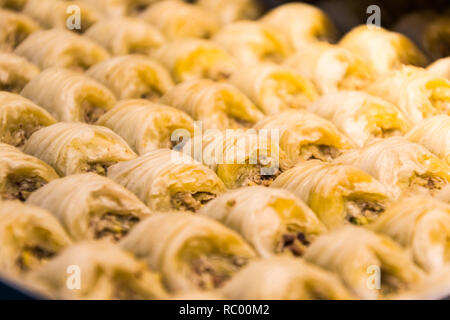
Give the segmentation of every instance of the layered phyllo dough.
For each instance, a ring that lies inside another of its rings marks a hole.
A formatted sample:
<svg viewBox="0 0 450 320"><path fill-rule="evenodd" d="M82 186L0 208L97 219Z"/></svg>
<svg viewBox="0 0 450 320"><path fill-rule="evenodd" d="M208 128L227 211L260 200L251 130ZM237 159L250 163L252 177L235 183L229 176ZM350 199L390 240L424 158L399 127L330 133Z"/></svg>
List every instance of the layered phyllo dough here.
<svg viewBox="0 0 450 320"><path fill-rule="evenodd" d="M262 13L263 9L260 3L256 0L197 0L196 3L201 6L205 7L216 12L220 17L222 21L226 24L239 20L244 20L248 19L250 20L258 18Z"/></svg>
<svg viewBox="0 0 450 320"><path fill-rule="evenodd" d="M183 210L195 212L202 207L206 203L225 191L224 184L212 170L195 161L190 157L178 152L167 149L159 149L147 153L133 160L117 164L109 168L108 177L122 185L134 193L147 205L152 209L163 211Z"/></svg>
<svg viewBox="0 0 450 320"><path fill-rule="evenodd" d="M145 10L149 6L154 3L161 0L81 0L79 1L84 2L94 7L99 11L111 18L132 15L137 15Z"/></svg>
<svg viewBox="0 0 450 320"><path fill-rule="evenodd" d="M4 91L0 91L0 142L10 144L17 147L21 147L28 140L32 133L43 127L54 124L56 121L47 111L25 98L17 94L11 93Z"/></svg>
<svg viewBox="0 0 450 320"><path fill-rule="evenodd" d="M140 99L134 100L122 100L111 110L104 115L98 120L97 124L108 127L125 139L132 149L141 155L156 149L167 148L171 149L178 146L184 141L180 141L177 132L182 131L191 135L194 131L194 122L186 113L170 106L155 103Z"/></svg>
<svg viewBox="0 0 450 320"><path fill-rule="evenodd" d="M156 100L171 88L173 87L173 82L169 73L165 68L155 61L143 55L127 55L116 57L106 60L91 67L85 74L95 79L112 90L118 99L143 99Z"/></svg>
<svg viewBox="0 0 450 320"><path fill-rule="evenodd" d="M211 129L213 128L222 130L229 129L234 129L250 127L263 117L262 112L254 105L252 101L248 98L238 89L231 84L223 83L218 83L208 79L202 79L184 82L176 86L165 94L161 100L162 102L175 107L188 113L194 120L201 121L204 129Z"/></svg>
<svg viewBox="0 0 450 320"><path fill-rule="evenodd" d="M119 241L139 222L150 215L151 211L131 192L120 185L109 179L93 173L86 173L73 175L52 181L33 193L27 200L27 204L31 204L46 209L59 219L61 224L75 241L99 239L107 239L111 241Z"/></svg>
<svg viewBox="0 0 450 320"><path fill-rule="evenodd" d="M120 299L131 300L144 300L165 299L168 295L162 284L160 275L149 270L145 262L139 260L117 246L106 242L86 241L72 246L64 251L57 257L53 259L47 264L30 275L30 281L50 298L70 300L75 299L88 300L116 300ZM81 277L79 283L77 279L77 275Z"/></svg>
<svg viewBox="0 0 450 320"><path fill-rule="evenodd" d="M14 53L26 58L41 69L52 67L63 67L82 71L87 69L91 66L108 58L110 54L99 45L85 37L80 36L67 30L59 29L50 29L52 30L38 31L34 32L28 37L15 49Z"/></svg>
<svg viewBox="0 0 450 320"><path fill-rule="evenodd" d="M110 166L118 162L134 159L136 155L123 139L108 128L102 126L90 125L82 123L76 123L60 122L39 130L34 133L24 146L24 152L39 158L49 164L62 176L87 172L93 172L102 175L106 175L107 171Z"/></svg>
<svg viewBox="0 0 450 320"><path fill-rule="evenodd" d="M343 300L354 299L354 297L345 287L337 276L301 259L296 259L288 257L272 257L274 258L260 260L251 262L233 277L220 291L226 298L234 300Z"/></svg>
<svg viewBox="0 0 450 320"><path fill-rule="evenodd" d="M33 78L39 74L39 69L25 59L19 56L13 54L5 53L0 53L0 91L6 91L14 93L19 93L28 82Z"/></svg>
<svg viewBox="0 0 450 320"><path fill-rule="evenodd" d="M229 82L237 87L253 101L266 114L276 114L283 110L291 108L298 109L305 109L318 97L318 93L315 87L310 80L304 77L293 69L272 64L260 64L253 66L245 67L241 68L237 71L229 78Z"/></svg>
<svg viewBox="0 0 450 320"><path fill-rule="evenodd" d="M303 255L307 247L318 236L327 230L311 209L297 197L286 190L255 186L237 189L228 192L211 201L198 211L198 214L214 219L239 233L250 244L261 257L267 258L275 254L286 253L296 256Z"/></svg>
<svg viewBox="0 0 450 320"><path fill-rule="evenodd" d="M95 123L101 115L105 113L115 105L116 101L114 94L101 84L94 80L80 73L68 69L58 68L50 68L45 70L31 80L22 90L21 95L46 109L49 113L59 121L65 121L70 122L77 121L89 123Z"/></svg>
<svg viewBox="0 0 450 320"><path fill-rule="evenodd" d="M204 290L209 290L220 287L246 264L256 256L255 252L237 233L215 221L204 217L181 213L168 213L164 214L157 214L148 218L134 228L132 232L119 243L123 248L131 252L137 257L145 260L153 270L161 271L164 283L170 291L175 292L189 291L197 289Z"/></svg>
<svg viewBox="0 0 450 320"><path fill-rule="evenodd" d="M448 80L450 80L450 57L446 57L435 61L426 68L427 72L428 72L438 77L444 78Z"/></svg>
<svg viewBox="0 0 450 320"><path fill-rule="evenodd" d="M40 29L38 24L28 17L26 15L7 10L5 10L0 8L0 51L7 52L11 52L19 45L32 33Z"/></svg>
<svg viewBox="0 0 450 320"><path fill-rule="evenodd" d="M27 199L31 193L53 180L59 178L54 169L44 162L34 157L25 154L11 145L0 143L0 184L1 200L19 200L23 201Z"/></svg>
<svg viewBox="0 0 450 320"><path fill-rule="evenodd" d="M308 110L332 122L340 130L344 133L360 148L375 138L385 138L404 134L409 130L411 126L407 119L399 109L393 104L378 97L374 96L358 91L336 91L323 96L318 99L314 103L309 106Z"/></svg>
<svg viewBox="0 0 450 320"><path fill-rule="evenodd" d="M447 266L443 268L434 272L429 275L421 282L408 291L395 297L395 299L400 300L446 300L450 295L450 267Z"/></svg>

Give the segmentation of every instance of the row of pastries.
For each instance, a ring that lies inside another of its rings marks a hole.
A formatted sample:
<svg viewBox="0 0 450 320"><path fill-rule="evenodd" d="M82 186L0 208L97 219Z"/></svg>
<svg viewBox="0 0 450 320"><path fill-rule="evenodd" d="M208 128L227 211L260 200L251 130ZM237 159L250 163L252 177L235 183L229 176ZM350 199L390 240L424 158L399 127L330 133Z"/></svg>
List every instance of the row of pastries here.
<svg viewBox="0 0 450 320"><path fill-rule="evenodd" d="M256 0L199 0L192 3L179 0L0 0L0 275L52 299L439 299L450 294L450 65L447 15L432 20L427 14L416 14L435 31L427 42L379 27L361 25L342 35L322 9L302 3L286 4L265 13ZM79 28L70 29L80 12ZM79 272L79 279L70 276Z"/></svg>

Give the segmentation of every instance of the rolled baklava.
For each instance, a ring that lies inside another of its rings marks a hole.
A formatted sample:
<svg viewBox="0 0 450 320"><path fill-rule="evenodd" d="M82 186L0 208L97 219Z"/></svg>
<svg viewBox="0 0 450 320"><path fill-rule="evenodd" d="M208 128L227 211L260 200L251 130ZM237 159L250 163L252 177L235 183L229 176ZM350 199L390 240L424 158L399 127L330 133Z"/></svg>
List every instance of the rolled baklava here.
<svg viewBox="0 0 450 320"><path fill-rule="evenodd" d="M302 256L308 245L314 241L317 236L327 230L311 209L297 197L286 190L253 186L230 191L211 201L198 211L198 214L214 219L239 233L255 250L259 255L265 258L281 253L287 253L296 256Z"/></svg>
<svg viewBox="0 0 450 320"><path fill-rule="evenodd" d="M215 221L204 217L181 213L168 213L164 214L157 214L148 218L133 229L120 243L123 248L131 252L137 257L145 260L151 268L161 272L164 283L170 291L175 292L189 291L197 289L204 290L209 290L220 287L250 260L256 256L253 250L238 234Z"/></svg>
<svg viewBox="0 0 450 320"><path fill-rule="evenodd" d="M124 56L116 57L104 61L93 66L85 73L95 79L112 90L118 99L143 99L156 100L173 86L173 82L169 73L160 64L145 56L141 55L128 55Z"/></svg>
<svg viewBox="0 0 450 320"><path fill-rule="evenodd" d="M258 1L254 0L197 0L196 3L207 8L216 12L220 17L225 24L228 24L235 21L240 20L244 20L248 19L250 20L258 18L262 13L263 9L261 5Z"/></svg>
<svg viewBox="0 0 450 320"><path fill-rule="evenodd" d="M325 270L311 264L301 259L296 259L288 257L274 257L269 259L259 260L251 262L233 277L220 291L226 298L234 300L341 300L354 299L353 295L348 291L337 276Z"/></svg>
<svg viewBox="0 0 450 320"><path fill-rule="evenodd" d="M0 7L0 51L7 52L11 52L20 44L32 33L40 29L37 23L25 15L11 11L2 9Z"/></svg>
<svg viewBox="0 0 450 320"><path fill-rule="evenodd" d="M105 13L109 17L118 17L132 15L136 15L145 10L149 6L154 3L161 0L79 0L95 7L99 11Z"/></svg>
<svg viewBox="0 0 450 320"><path fill-rule="evenodd" d="M132 149L141 155L153 150L163 148L172 148L183 142L177 138L177 131L180 130L193 134L194 130L194 124L192 119L185 113L175 108L160 104L153 103L146 100L138 99L134 100L122 100L111 110L104 115L98 120L97 124L108 127L125 139Z"/></svg>
<svg viewBox="0 0 450 320"><path fill-rule="evenodd" d="M0 91L0 142L10 144L17 147L21 147L28 140L32 133L43 127L54 124L56 121L47 111L20 95L3 91Z"/></svg>
<svg viewBox="0 0 450 320"><path fill-rule="evenodd" d="M36 31L28 37L15 49L14 53L26 58L41 69L45 69L51 67L63 67L83 71L87 69L91 66L108 58L109 54L99 45L85 37L83 37L67 30L59 29L53 29L42 31Z"/></svg>
<svg viewBox="0 0 450 320"><path fill-rule="evenodd" d="M86 172L93 172L102 175L106 175L108 168L112 165L118 162L134 159L136 155L123 139L108 128L100 126L90 125L82 123L76 123L60 122L39 130L33 134L31 138L27 141L23 148L24 152L39 158L49 164L62 176Z"/></svg>
<svg viewBox="0 0 450 320"><path fill-rule="evenodd" d="M28 82L33 78L39 74L39 69L35 66L25 59L19 56L13 54L5 53L0 53L0 91L6 91L14 93L19 93Z"/></svg>
<svg viewBox="0 0 450 320"><path fill-rule="evenodd" d="M275 114L285 109L292 108L299 109L308 107L318 96L318 92L312 82L301 75L293 69L272 64L259 64L259 65L241 68L230 77L229 82L237 87L253 101L266 114Z"/></svg>
<svg viewBox="0 0 450 320"><path fill-rule="evenodd" d="M435 61L426 68L427 72L428 72L438 77L444 78L448 80L450 80L450 57L446 57Z"/></svg>
<svg viewBox="0 0 450 320"><path fill-rule="evenodd" d="M196 211L209 201L213 199L219 194L224 192L225 188L222 182L213 171L190 158L182 153L165 149L158 149L133 160L117 164L109 168L108 177L122 185L134 193L147 205L154 210L166 211L179 210Z"/></svg>
<svg viewBox="0 0 450 320"><path fill-rule="evenodd" d="M304 257L308 261L337 274L351 291L362 299L384 299L405 291L421 282L424 278L424 274L419 267L415 265L408 251L403 250L398 244L386 236L376 234L364 228L352 226L345 226L323 235L310 245Z"/></svg>
<svg viewBox="0 0 450 320"><path fill-rule="evenodd" d="M114 94L101 84L83 74L68 69L58 68L50 68L45 70L31 80L22 90L21 95L31 100L44 108L54 117L59 121L65 121L70 122L77 121L89 123L95 123L101 115L105 113L115 105L116 101Z"/></svg>
<svg viewBox="0 0 450 320"><path fill-rule="evenodd" d="M398 300L447 300L450 295L450 267L447 266L443 268L434 272L429 275L421 282L406 292L395 297L394 298Z"/></svg>
<svg viewBox="0 0 450 320"><path fill-rule="evenodd" d="M201 121L204 129L211 129L213 128L223 130L250 127L264 116L262 112L254 105L252 101L248 98L238 89L231 84L223 83L218 83L208 79L202 79L184 82L176 86L165 94L161 100L162 102L175 107L188 113L195 120Z"/></svg>
<svg viewBox="0 0 450 320"><path fill-rule="evenodd" d="M87 241L72 246L64 251L57 257L41 268L32 273L29 278L31 282L40 287L45 294L54 299L101 300L142 300L163 299L167 298L167 293L162 284L160 275L150 271L145 263L137 259L117 246L103 241L96 242L92 241Z"/></svg>

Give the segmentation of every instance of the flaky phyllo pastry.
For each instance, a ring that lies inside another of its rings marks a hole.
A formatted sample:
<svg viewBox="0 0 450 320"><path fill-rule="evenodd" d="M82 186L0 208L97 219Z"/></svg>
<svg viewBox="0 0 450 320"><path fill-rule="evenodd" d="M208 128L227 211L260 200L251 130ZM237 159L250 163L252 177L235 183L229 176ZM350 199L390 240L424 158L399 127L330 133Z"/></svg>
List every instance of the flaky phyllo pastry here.
<svg viewBox="0 0 450 320"><path fill-rule="evenodd" d="M152 100L156 100L173 86L173 82L170 75L167 70L157 62L143 55L127 55L116 57L106 60L91 67L86 74L100 82L112 90L118 99L138 99L140 98Z"/></svg>
<svg viewBox="0 0 450 320"><path fill-rule="evenodd" d="M326 41L333 42L337 40L337 30L333 23L325 13L315 6L303 3L296 3L294 4L287 4L280 6L266 14L260 21L267 26L281 34L286 35L291 46L297 50L307 47L311 42L322 41Z"/></svg>
<svg viewBox="0 0 450 320"><path fill-rule="evenodd" d="M450 184L448 184L448 185L444 187L436 194L435 198L446 202L450 204Z"/></svg>
<svg viewBox="0 0 450 320"><path fill-rule="evenodd" d="M402 192L429 192L433 194L450 182L450 166L433 154L424 147L418 144L410 142L402 137L392 137L385 139L378 139L368 144L362 149L349 151L340 157L336 159L337 162L356 166L368 173L384 184L389 191L391 197L396 198L400 196Z"/></svg>
<svg viewBox="0 0 450 320"><path fill-rule="evenodd" d="M136 15L143 11L150 5L161 0L81 0L79 1L84 2L94 7L99 11L104 13L109 17L118 17L130 15Z"/></svg>
<svg viewBox="0 0 450 320"><path fill-rule="evenodd" d="M308 110L334 123L338 129L345 133L359 148L376 138L385 138L404 134L410 129L410 125L406 118L395 105L378 97L374 96L358 91L337 91L322 96L309 106Z"/></svg>
<svg viewBox="0 0 450 320"><path fill-rule="evenodd" d="M235 21L240 20L250 19L250 20L258 18L262 12L262 8L259 2L255 0L197 0L196 3L209 9L215 11L219 15L223 22L227 24Z"/></svg>
<svg viewBox="0 0 450 320"><path fill-rule="evenodd" d="M450 266L446 264L446 266L428 275L423 281L416 285L411 289L406 292L393 298L400 300L448 300L450 293Z"/></svg>
<svg viewBox="0 0 450 320"><path fill-rule="evenodd" d="M309 244L320 234L326 231L325 227L319 220L311 209L294 195L285 190L256 186L232 190L211 201L198 211L199 214L212 218L241 234L244 238L256 251L260 256L266 258L278 253L289 253L296 256L301 256Z"/></svg>
<svg viewBox="0 0 450 320"><path fill-rule="evenodd" d="M400 293L410 288L420 282L424 276L423 272L414 263L409 253L401 248L398 244L386 236L376 234L364 228L352 226L344 226L319 237L316 241L309 246L304 257L308 261L336 273L353 293L364 299L388 298L392 295Z"/></svg>
<svg viewBox="0 0 450 320"><path fill-rule="evenodd" d="M39 74L39 69L25 59L16 55L7 53L0 53L0 91L7 91L15 93L19 93L23 88L31 79Z"/></svg>
<svg viewBox="0 0 450 320"><path fill-rule="evenodd" d="M406 136L408 140L418 143L422 145L445 161L450 165L450 116L446 115L440 115L438 116L430 117L420 122L411 130L410 130Z"/></svg>
<svg viewBox="0 0 450 320"><path fill-rule="evenodd" d="M254 130L227 130L223 131L215 130L208 130L202 135L196 136L185 144L182 151L187 154L202 162L216 172L227 188L237 188L245 186L253 186L258 185L269 186L273 181L287 165L286 156L283 151L279 149L277 138L277 131L270 131L259 134Z"/></svg>
<svg viewBox="0 0 450 320"><path fill-rule="evenodd" d="M63 67L82 71L87 69L91 66L108 58L109 54L99 45L85 37L76 34L70 31L61 29L50 29L52 30L37 31L28 36L16 49L14 53L24 57L37 66L42 69L53 67Z"/></svg>
<svg viewBox="0 0 450 320"><path fill-rule="evenodd" d="M298 163L295 167L284 172L272 183L271 187L287 189L304 201L318 216L326 226L332 228L348 223L359 225L363 225L373 221L384 212L386 204L389 200L386 188L374 178L356 167L348 165L339 165L327 163L317 160Z"/></svg>
<svg viewBox="0 0 450 320"><path fill-rule="evenodd" d="M165 94L161 100L162 102L175 107L188 113L195 120L202 121L202 125L204 129L210 129L214 128L223 130L250 127L264 116L262 112L254 105L252 101L248 98L238 89L231 84L223 83L218 83L208 79L201 79L184 82L176 86Z"/></svg>
<svg viewBox="0 0 450 320"><path fill-rule="evenodd" d="M388 208L386 211L370 228L376 232L386 234L403 246L411 251L415 262L425 270L429 272L437 270L450 262L450 204L445 203L427 196L419 196L415 196L403 198Z"/></svg>
<svg viewBox="0 0 450 320"><path fill-rule="evenodd" d="M111 53L116 56L130 54L147 54L160 47L165 41L164 37L155 27L136 18L124 17L117 18L103 20L98 22L90 28L85 34L88 37L92 39L101 45Z"/></svg>
<svg viewBox="0 0 450 320"><path fill-rule="evenodd" d="M243 65L254 65L263 62L267 62L280 63L291 53L291 48L284 37L270 28L261 23L250 21L238 21L224 27L211 39L225 49Z"/></svg>
<svg viewBox="0 0 450 320"><path fill-rule="evenodd" d="M47 111L19 95L3 91L0 91L0 142L10 144L17 147L22 146L31 135L35 131L42 127L48 126L55 123L56 121Z"/></svg>
<svg viewBox="0 0 450 320"><path fill-rule="evenodd" d="M1 9L0 7L0 51L9 52L13 51L20 43L32 33L39 29L38 24L28 17L26 15L7 10Z"/></svg>
<svg viewBox="0 0 450 320"><path fill-rule="evenodd" d="M295 165L298 161L316 159L324 161L330 161L337 157L344 151L350 149L354 146L352 141L337 129L333 123L305 110L287 110L280 113L268 116L259 121L253 128L257 130L279 130L279 147L285 152L289 162L289 166Z"/></svg>
<svg viewBox="0 0 450 320"><path fill-rule="evenodd" d="M215 34L221 27L220 19L215 12L200 6L184 2L180 0L166 0L160 1L149 7L138 17L156 26L168 39L172 40L182 38L194 37L199 38L209 38Z"/></svg>
<svg viewBox="0 0 450 320"><path fill-rule="evenodd" d="M34 206L22 204L18 201L0 201L0 272L12 275L18 275L35 269L46 262L51 258L56 255L65 247L71 244L71 240L57 220L51 213L45 210Z"/></svg>
<svg viewBox="0 0 450 320"><path fill-rule="evenodd" d="M201 39L189 38L184 38L173 41L163 46L152 55L169 70L177 83L192 80L206 78L218 81L227 79L238 67L237 62L225 51L221 47L210 41Z"/></svg>
<svg viewBox="0 0 450 320"><path fill-rule="evenodd" d="M23 9L23 13L29 16L39 23L45 29L54 28L64 29L73 28L68 30L82 33L86 31L89 27L104 17L101 13L87 3L85 3L78 1L66 1L44 0L27 0L24 8ZM72 19L73 15L79 13L79 21ZM75 22L79 22L79 29Z"/></svg>
<svg viewBox="0 0 450 320"><path fill-rule="evenodd" d="M19 11L22 10L22 9L26 3L27 0L0 0L0 7L5 8L11 9Z"/></svg>
<svg viewBox="0 0 450 320"><path fill-rule="evenodd" d="M37 76L32 79L22 90L21 95L44 108L54 117L59 121L77 121L89 123L94 123L99 117L110 109L115 105L116 101L114 94L101 84L81 73L67 69L59 68L50 68L43 71Z"/></svg>
<svg viewBox="0 0 450 320"><path fill-rule="evenodd" d="M450 80L450 56L448 57L437 60L431 64L426 68L427 72L432 74L438 77L444 78L448 80Z"/></svg>
<svg viewBox="0 0 450 320"><path fill-rule="evenodd" d="M160 271L163 277L163 282L171 292L189 291L196 289L207 290L220 287L250 260L256 256L251 247L234 231L211 219L184 213L167 213L153 215L136 226L120 243L123 248L131 252L137 257L145 260L153 270Z"/></svg>
<svg viewBox="0 0 450 320"><path fill-rule="evenodd" d="M59 177L53 169L44 162L34 157L25 154L11 145L0 143L0 187L1 199L8 200L18 199L23 201L27 199L30 194L50 181L58 178Z"/></svg>
<svg viewBox="0 0 450 320"><path fill-rule="evenodd" d="M111 180L93 173L86 173L73 175L52 181L32 194L27 200L27 204L35 205L47 210L57 217L63 227L74 240L107 239L113 241L118 241L123 237L140 221L150 215L151 211L132 193L120 185Z"/></svg>
<svg viewBox="0 0 450 320"><path fill-rule="evenodd" d="M62 176L86 172L93 172L102 175L106 175L108 167L118 162L130 160L136 157L136 155L123 139L108 128L100 126L90 125L82 123L76 123L60 122L39 130L34 133L24 146L24 152L39 158L49 164Z"/></svg>
<svg viewBox="0 0 450 320"><path fill-rule="evenodd" d="M104 300L121 299L146 300L167 298L167 293L163 287L159 274L150 271L145 263L135 258L129 253L117 246L103 241L96 242L92 241L86 241L72 246L53 259L49 263L30 274L29 280L45 294L52 298L59 299L87 299ZM78 283L77 276L81 277Z"/></svg>
<svg viewBox="0 0 450 320"><path fill-rule="evenodd" d="M182 130L190 135L194 132L194 124L192 119L185 113L175 108L141 99L134 100L122 100L111 110L104 115L98 120L97 124L108 127L125 139L129 146L139 154L142 155L149 151L162 148L172 148L180 143L177 134L177 130Z"/></svg>
<svg viewBox="0 0 450 320"><path fill-rule="evenodd" d="M303 76L313 81L313 82L323 94L340 90L358 90L363 88L376 78L372 67L364 60L345 48L323 42L312 43L301 49L291 56L285 61L285 65L292 67Z"/></svg>
<svg viewBox="0 0 450 320"><path fill-rule="evenodd" d="M366 90L373 95L377 95L398 106L410 122L415 124L430 116L441 114L445 114L450 115L450 81L444 78L440 78L424 71L424 69L404 66L400 69L384 75L370 85Z"/></svg>
<svg viewBox="0 0 450 320"><path fill-rule="evenodd" d="M375 71L381 74L399 68L403 65L410 65L423 66L427 64L427 59L421 51L406 37L399 33L389 31L382 28L374 26L360 25L349 32L340 40L339 45L364 58L367 62L371 64Z"/></svg>
<svg viewBox="0 0 450 320"><path fill-rule="evenodd" d="M268 259L263 259L251 262L233 277L220 291L226 298L234 300L333 300L339 300L354 299L353 295L346 289L338 277L301 259L296 259L288 257L275 257Z"/></svg>
<svg viewBox="0 0 450 320"><path fill-rule="evenodd" d="M285 109L292 108L298 109L302 108L306 108L317 98L318 94L316 89L309 79L305 78L293 69L273 64L262 64L241 68L230 77L229 82L237 87L253 101L266 114L275 114Z"/></svg>
<svg viewBox="0 0 450 320"><path fill-rule="evenodd" d="M147 205L152 209L163 211L181 210L196 211L219 194L225 191L223 183L212 170L195 161L191 158L181 153L167 149L158 149L133 160L117 164L109 168L108 177L119 183L134 193Z"/></svg>

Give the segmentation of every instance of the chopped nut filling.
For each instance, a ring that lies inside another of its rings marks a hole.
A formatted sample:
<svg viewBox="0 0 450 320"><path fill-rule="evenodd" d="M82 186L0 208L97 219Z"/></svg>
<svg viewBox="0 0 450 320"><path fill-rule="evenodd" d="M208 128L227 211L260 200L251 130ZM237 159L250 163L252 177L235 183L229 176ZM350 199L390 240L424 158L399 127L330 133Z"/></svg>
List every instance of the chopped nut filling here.
<svg viewBox="0 0 450 320"><path fill-rule="evenodd" d="M208 192L198 192L194 193L184 192L179 192L174 194L171 198L171 203L174 209L190 211L195 212L200 209L204 205L216 197L217 196L213 194Z"/></svg>
<svg viewBox="0 0 450 320"><path fill-rule="evenodd" d="M100 175L105 176L107 175L107 171L109 167L110 166L114 164L112 163L92 163L87 165L89 166L86 171L89 172L93 172Z"/></svg>
<svg viewBox="0 0 450 320"><path fill-rule="evenodd" d="M19 124L17 127L13 128L10 129L10 136L4 139L6 143L10 144L16 147L20 147L24 145L31 135L41 127L39 126L38 126L31 128L28 126L26 129L23 124Z"/></svg>
<svg viewBox="0 0 450 320"><path fill-rule="evenodd" d="M25 201L32 192L38 189L48 182L40 177L34 176L35 177L30 177L16 176L12 175L8 177L8 181L5 189L2 193L2 199L7 200L16 200Z"/></svg>
<svg viewBox="0 0 450 320"><path fill-rule="evenodd" d="M337 157L341 154L340 150L334 147L326 145L318 144L320 145L314 145L310 144L302 147L301 150L300 154L301 158L305 160L309 160L316 159L324 161L330 161L336 158Z"/></svg>
<svg viewBox="0 0 450 320"><path fill-rule="evenodd" d="M443 178L436 176L432 176L424 174L420 175L420 174L415 173L413 177L410 180L409 185L410 187L415 185L418 186L423 187L430 190L436 190L442 189L443 186L447 183Z"/></svg>
<svg viewBox="0 0 450 320"><path fill-rule="evenodd" d="M247 186L253 186L257 185L266 186L266 187L270 186L277 176L281 174L280 170L275 168L275 173L271 175L267 174L261 174L261 170L262 166L260 165L256 165L251 167L247 167L237 179L237 184L242 187Z"/></svg>
<svg viewBox="0 0 450 320"><path fill-rule="evenodd" d="M381 272L381 278L380 276L381 284L381 291L383 295L386 295L398 293L407 289L408 289L408 285L397 277L388 272L387 272L382 269Z"/></svg>
<svg viewBox="0 0 450 320"><path fill-rule="evenodd" d="M39 266L44 262L48 260L55 255L55 252L41 247L38 245L34 246L30 246L24 247L16 262L19 267L21 271L27 271Z"/></svg>
<svg viewBox="0 0 450 320"><path fill-rule="evenodd" d="M115 241L118 241L124 237L141 219L131 214L119 214L111 212L107 212L102 215L94 215L91 220L90 225L93 231L95 239L109 238Z"/></svg>
<svg viewBox="0 0 450 320"><path fill-rule="evenodd" d="M107 110L103 108L99 107L96 106L86 101L82 104L82 110L84 110L83 116L86 123L91 124L95 123L102 115L106 113Z"/></svg>
<svg viewBox="0 0 450 320"><path fill-rule="evenodd" d="M346 220L353 224L358 225L364 225L369 223L375 220L381 213L385 211L385 207L382 203L375 201L362 200L357 200L346 201L345 206Z"/></svg>
<svg viewBox="0 0 450 320"><path fill-rule="evenodd" d="M393 128L379 128L374 134L373 132L373 136L377 138L387 138L401 135L402 133L399 129Z"/></svg>
<svg viewBox="0 0 450 320"><path fill-rule="evenodd" d="M311 243L307 239L306 235L302 232L298 231L299 232L289 231L289 230L285 233L284 233L275 250L275 252L279 253L284 252L288 250L295 256L302 256L306 250L307 246Z"/></svg>

